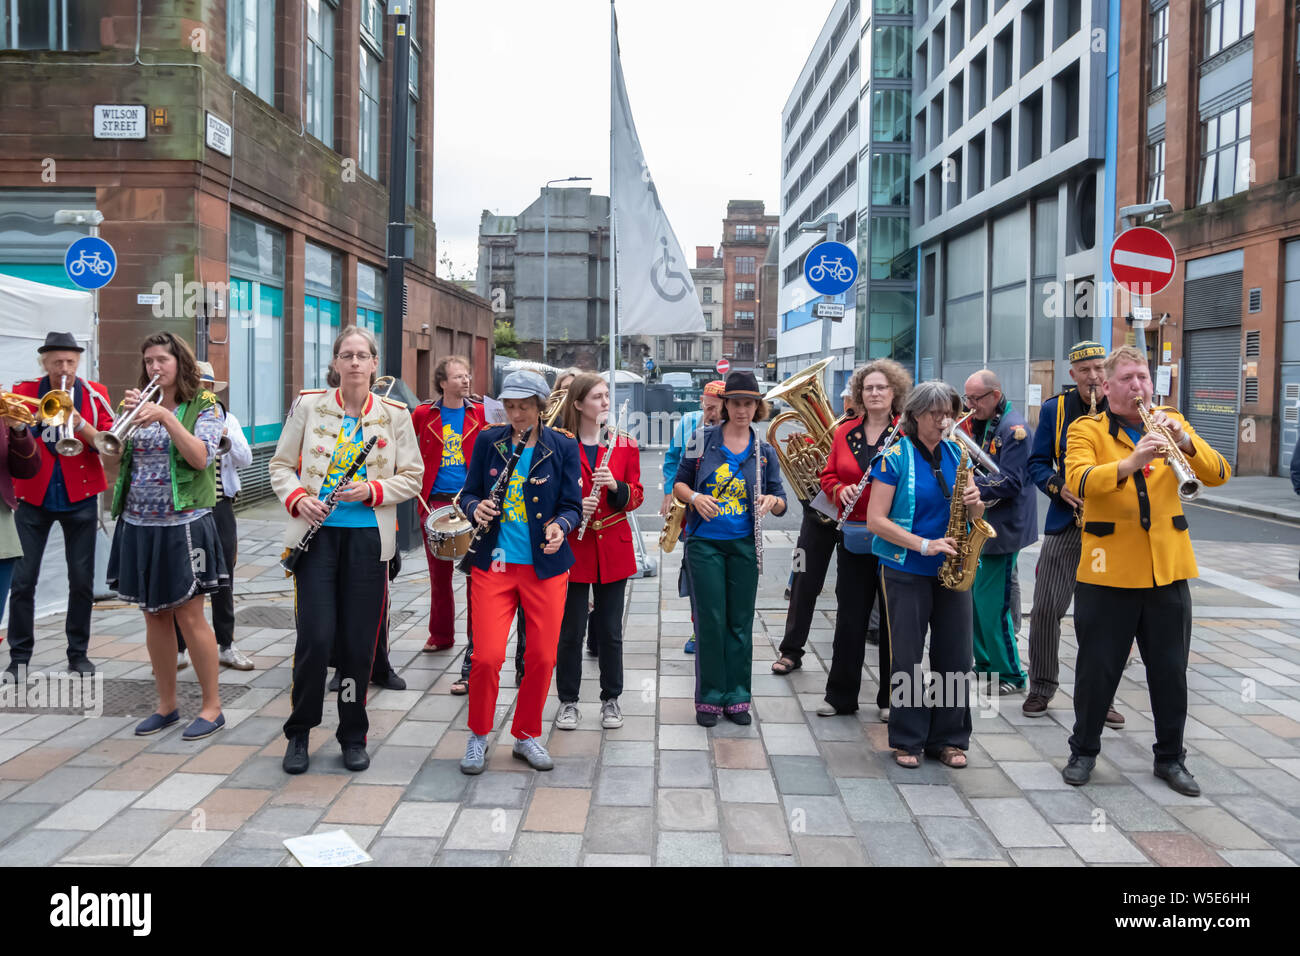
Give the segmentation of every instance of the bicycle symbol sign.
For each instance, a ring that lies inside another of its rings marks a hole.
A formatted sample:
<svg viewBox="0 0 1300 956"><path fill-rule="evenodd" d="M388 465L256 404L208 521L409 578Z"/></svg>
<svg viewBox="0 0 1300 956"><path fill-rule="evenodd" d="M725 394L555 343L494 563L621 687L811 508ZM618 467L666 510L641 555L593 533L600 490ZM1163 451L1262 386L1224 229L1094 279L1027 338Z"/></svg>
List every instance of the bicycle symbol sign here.
<svg viewBox="0 0 1300 956"><path fill-rule="evenodd" d="M826 240L813 247L805 258L804 270L805 278L814 291L823 295L834 295L847 291L853 284L858 274L858 262L853 250L845 244Z"/></svg>
<svg viewBox="0 0 1300 956"><path fill-rule="evenodd" d="M117 260L115 252L109 243L97 237L82 237L71 244L65 255L65 269L71 281L80 288L91 290L101 288L111 280L116 270Z"/></svg>

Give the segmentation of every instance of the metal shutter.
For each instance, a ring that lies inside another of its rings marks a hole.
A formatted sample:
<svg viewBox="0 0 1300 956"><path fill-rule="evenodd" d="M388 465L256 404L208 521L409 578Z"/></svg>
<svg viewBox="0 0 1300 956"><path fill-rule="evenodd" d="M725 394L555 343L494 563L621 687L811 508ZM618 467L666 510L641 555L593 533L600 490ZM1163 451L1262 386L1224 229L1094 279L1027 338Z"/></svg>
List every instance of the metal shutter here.
<svg viewBox="0 0 1300 956"><path fill-rule="evenodd" d="M1242 294L1243 284L1241 271L1186 281L1184 288L1184 310L1183 325L1184 331L1225 326L1240 326L1242 319ZM1233 348L1234 355L1240 350Z"/></svg>
<svg viewBox="0 0 1300 956"><path fill-rule="evenodd" d="M1241 331L1239 325L1185 332L1183 373L1185 389L1182 410L1193 429L1235 467L1236 461L1239 396L1238 388L1241 375Z"/></svg>
<svg viewBox="0 0 1300 956"><path fill-rule="evenodd" d="M268 444L252 448L252 463L246 468L239 470L241 487L238 499L237 511L257 502L274 496L269 479L268 463L273 456L276 448L276 444Z"/></svg>

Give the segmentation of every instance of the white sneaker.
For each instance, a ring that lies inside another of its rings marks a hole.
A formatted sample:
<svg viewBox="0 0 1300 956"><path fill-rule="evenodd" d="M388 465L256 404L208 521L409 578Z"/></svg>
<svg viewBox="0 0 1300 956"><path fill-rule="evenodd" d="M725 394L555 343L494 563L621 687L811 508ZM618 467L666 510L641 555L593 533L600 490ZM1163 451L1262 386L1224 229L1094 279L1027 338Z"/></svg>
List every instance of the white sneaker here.
<svg viewBox="0 0 1300 956"><path fill-rule="evenodd" d="M617 729L623 726L624 720L618 700L614 698L602 702L601 711L601 719L602 727L606 729Z"/></svg>
<svg viewBox="0 0 1300 956"><path fill-rule="evenodd" d="M556 729L573 731L577 729L581 719L581 715L576 703L562 701L555 722Z"/></svg>
<svg viewBox="0 0 1300 956"><path fill-rule="evenodd" d="M229 648L219 648L219 664L241 671L250 671L255 669L255 665L245 654L232 644Z"/></svg>
<svg viewBox="0 0 1300 956"><path fill-rule="evenodd" d="M188 667L190 662L188 656L187 651L179 651L177 659L177 670L178 672Z"/></svg>

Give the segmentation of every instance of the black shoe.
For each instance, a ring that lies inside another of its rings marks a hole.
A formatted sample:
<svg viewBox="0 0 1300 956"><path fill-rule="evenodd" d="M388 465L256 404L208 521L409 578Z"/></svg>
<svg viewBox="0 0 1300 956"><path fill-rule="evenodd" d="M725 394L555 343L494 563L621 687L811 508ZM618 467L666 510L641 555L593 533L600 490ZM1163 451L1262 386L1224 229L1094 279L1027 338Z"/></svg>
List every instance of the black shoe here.
<svg viewBox="0 0 1300 956"><path fill-rule="evenodd" d="M343 764L350 771L357 772L366 770L370 765L370 759L363 744L350 744L343 747Z"/></svg>
<svg viewBox="0 0 1300 956"><path fill-rule="evenodd" d="M308 736L304 734L290 739L282 763L282 769L289 774L301 774L308 769L310 760L308 749Z"/></svg>
<svg viewBox="0 0 1300 956"><path fill-rule="evenodd" d="M696 716L696 720L698 725L708 728L716 726L718 722L718 716L716 713L701 711L697 711Z"/></svg>
<svg viewBox="0 0 1300 956"><path fill-rule="evenodd" d="M68 672L84 675L93 675L96 671L95 665L91 661L84 657L74 660L69 660Z"/></svg>
<svg viewBox="0 0 1300 956"><path fill-rule="evenodd" d="M515 675L516 685L521 687L524 676L524 668L521 666L516 668Z"/></svg>
<svg viewBox="0 0 1300 956"><path fill-rule="evenodd" d="M879 646L880 639L878 629L871 628L867 631L866 638L867 644L874 646Z"/></svg>
<svg viewBox="0 0 1300 956"><path fill-rule="evenodd" d="M784 591L784 599L788 602L791 598L791 590L788 586Z"/></svg>
<svg viewBox="0 0 1300 956"><path fill-rule="evenodd" d="M594 658L598 657L598 650L596 646L588 643L587 648L587 655Z"/></svg>
<svg viewBox="0 0 1300 956"><path fill-rule="evenodd" d="M752 724L752 717L750 712L746 710L747 711L727 712L726 717L732 722L738 725L746 726Z"/></svg>
<svg viewBox="0 0 1300 956"><path fill-rule="evenodd" d="M18 684L18 679L20 666L26 673L27 665L25 662L20 664L11 662L5 669L2 676L0 676L0 683L5 683Z"/></svg>
<svg viewBox="0 0 1300 956"><path fill-rule="evenodd" d="M328 685L328 692L338 692L341 687L341 677L340 672L336 669Z"/></svg>
<svg viewBox="0 0 1300 956"><path fill-rule="evenodd" d="M1201 795L1201 790L1194 778L1187 770L1182 761L1181 760L1164 764L1156 763L1153 769L1154 775L1159 778L1164 779L1172 790L1189 797L1197 797Z"/></svg>
<svg viewBox="0 0 1300 956"><path fill-rule="evenodd" d="M407 683L395 672L390 670L384 679L376 679L372 677L371 683L382 688L386 689L399 691L407 689Z"/></svg>
<svg viewBox="0 0 1300 956"><path fill-rule="evenodd" d="M1073 786L1081 786L1087 783L1095 766L1095 757L1072 755L1062 773L1063 781Z"/></svg>

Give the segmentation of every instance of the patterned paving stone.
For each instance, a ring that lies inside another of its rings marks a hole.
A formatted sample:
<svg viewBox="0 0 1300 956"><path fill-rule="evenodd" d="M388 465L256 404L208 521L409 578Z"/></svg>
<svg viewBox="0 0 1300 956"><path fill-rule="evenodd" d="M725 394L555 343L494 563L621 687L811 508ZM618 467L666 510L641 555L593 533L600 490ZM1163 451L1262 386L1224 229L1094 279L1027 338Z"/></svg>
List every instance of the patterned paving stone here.
<svg viewBox="0 0 1300 956"><path fill-rule="evenodd" d="M939 857L944 860L1000 860L1002 856L995 841L978 821L969 818L931 816L920 818L921 829Z"/></svg>
<svg viewBox="0 0 1300 956"><path fill-rule="evenodd" d="M836 793L835 784L828 773L824 764L818 757L796 756L774 756L771 761L778 789L785 794L831 795Z"/></svg>
<svg viewBox="0 0 1300 956"><path fill-rule="evenodd" d="M723 865L724 859L721 834L717 832L697 833L680 833L663 831L658 834L656 860L657 866L678 867L717 867Z"/></svg>
<svg viewBox="0 0 1300 956"><path fill-rule="evenodd" d="M953 787L944 785L900 785L897 789L915 816L970 816L970 811Z"/></svg>
<svg viewBox="0 0 1300 956"><path fill-rule="evenodd" d="M719 825L716 800L712 791L703 789L659 789L656 804L659 827L668 830L717 830Z"/></svg>
<svg viewBox="0 0 1300 956"><path fill-rule="evenodd" d="M627 807L593 806L589 812L586 833L585 849L590 854L639 854L648 856L652 851L654 844L653 810L648 807Z"/></svg>
<svg viewBox="0 0 1300 956"><path fill-rule="evenodd" d="M720 799L725 803L777 803L778 797L772 776L768 772L757 770L741 770L719 769L717 773Z"/></svg>
<svg viewBox="0 0 1300 956"><path fill-rule="evenodd" d="M662 786L668 788L713 787L713 774L708 753L695 751L663 751L659 755L658 783Z"/></svg>
<svg viewBox="0 0 1300 956"><path fill-rule="evenodd" d="M582 834L585 828L591 800L591 791L572 788L554 788L538 787L534 791L523 826L524 831L545 831Z"/></svg>
<svg viewBox="0 0 1300 956"><path fill-rule="evenodd" d="M1025 798L977 798L970 802L976 813L993 834L1000 845L1007 848L1048 847L1064 847L1064 841L1059 835Z"/></svg>
<svg viewBox="0 0 1300 956"><path fill-rule="evenodd" d="M602 805L625 806L652 806L654 801L654 770L650 767L625 767L616 766L602 768L597 778L593 802Z"/></svg>
<svg viewBox="0 0 1300 956"><path fill-rule="evenodd" d="M582 848L582 836L577 834L543 833L529 832L520 835L510 856L510 866L553 867L574 867L578 865Z"/></svg>
<svg viewBox="0 0 1300 956"><path fill-rule="evenodd" d="M88 790L63 805L35 826L39 829L72 830L96 830L124 810L141 795L139 791L128 791Z"/></svg>
<svg viewBox="0 0 1300 956"><path fill-rule="evenodd" d="M89 866L124 866L158 840L186 815L179 811L126 810L108 822L63 857L61 863Z"/></svg>
<svg viewBox="0 0 1300 956"><path fill-rule="evenodd" d="M228 831L198 831L187 829L173 829L166 833L144 853L135 859L131 865L150 867L162 866L173 867L201 865L232 836Z"/></svg>
<svg viewBox="0 0 1300 956"><path fill-rule="evenodd" d="M1114 826L1097 827L1080 825L1062 824L1057 829L1077 854L1087 863L1145 863L1147 858Z"/></svg>
<svg viewBox="0 0 1300 956"><path fill-rule="evenodd" d="M937 866L937 861L916 825L910 822L863 823L857 826L859 840L866 850L869 866Z"/></svg>
<svg viewBox="0 0 1300 956"><path fill-rule="evenodd" d="M794 852L790 842L785 819L779 807L759 804L725 803L722 807L723 833L728 853L758 854L789 854Z"/></svg>

